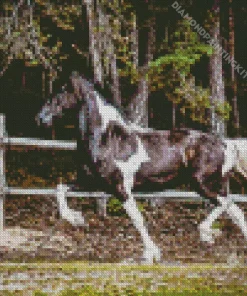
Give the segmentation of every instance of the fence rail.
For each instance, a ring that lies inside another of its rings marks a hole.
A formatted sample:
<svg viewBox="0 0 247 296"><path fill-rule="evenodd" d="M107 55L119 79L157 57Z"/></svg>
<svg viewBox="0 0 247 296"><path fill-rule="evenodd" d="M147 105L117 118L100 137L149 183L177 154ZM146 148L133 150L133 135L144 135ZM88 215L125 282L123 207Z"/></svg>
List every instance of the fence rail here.
<svg viewBox="0 0 247 296"><path fill-rule="evenodd" d="M76 150L77 146L76 142L75 141L63 140L47 140L35 138L27 138L9 137L5 136L2 141L3 145L20 146L30 146L48 149L53 149L72 150Z"/></svg>
<svg viewBox="0 0 247 296"><path fill-rule="evenodd" d="M160 199L165 199L165 201L175 200L192 201L203 201L204 199L199 194L195 192L174 190L168 190L160 192L140 193L138 192L134 193L134 197L138 199L151 199L155 198ZM57 195L57 188L27 188L9 187L4 188L4 194L15 195ZM67 197L74 197L76 198L81 197L85 198L89 197L102 199L111 197L111 195L104 192L78 192L68 191L66 194ZM235 202L247 202L247 196L239 194L230 194L231 199Z"/></svg>
<svg viewBox="0 0 247 296"><path fill-rule="evenodd" d="M6 195L38 195L55 196L58 194L59 188L22 188L8 187L6 182L5 165L5 150L6 146L32 146L40 148L49 149L76 150L77 145L75 141L49 140L45 140L34 138L26 138L8 137L5 125L5 115L0 114L0 231L3 231L4 227L4 201ZM167 190L163 192L147 193L134 193L134 197L142 199L150 199L153 201L160 199L171 200L200 201L204 199L195 192L180 191L174 190ZM88 197L97 198L100 211L105 213L106 206L106 202L110 195L103 192L74 192L69 190L65 193L67 197ZM236 202L247 202L247 195L231 194L231 198Z"/></svg>

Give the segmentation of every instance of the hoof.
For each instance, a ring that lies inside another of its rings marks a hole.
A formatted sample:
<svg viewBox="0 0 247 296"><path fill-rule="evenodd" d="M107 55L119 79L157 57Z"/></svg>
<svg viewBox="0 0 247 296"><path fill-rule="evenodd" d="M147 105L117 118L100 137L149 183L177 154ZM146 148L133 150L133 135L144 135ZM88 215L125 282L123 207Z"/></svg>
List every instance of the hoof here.
<svg viewBox="0 0 247 296"><path fill-rule="evenodd" d="M213 236L210 231L210 233L208 232L203 232L205 231L201 232L200 233L200 240L203 242L205 242L211 245L213 245L215 241L214 240Z"/></svg>
<svg viewBox="0 0 247 296"><path fill-rule="evenodd" d="M200 233L200 237L201 241L206 242L210 244L214 244L215 240L215 238L221 235L222 234L221 230L217 229L213 229L209 228L199 227Z"/></svg>
<svg viewBox="0 0 247 296"><path fill-rule="evenodd" d="M222 231L219 229L214 229L213 228L212 233L214 237L218 237L222 235Z"/></svg>
<svg viewBox="0 0 247 296"><path fill-rule="evenodd" d="M151 246L146 247L143 254L143 258L142 262L146 264L151 264L161 262L161 252L159 248L155 245Z"/></svg>
<svg viewBox="0 0 247 296"><path fill-rule="evenodd" d="M70 210L69 213L65 213L67 214L61 217L66 220L71 224L73 225L71 226L88 226L87 223L86 223L84 218L80 212L78 212Z"/></svg>

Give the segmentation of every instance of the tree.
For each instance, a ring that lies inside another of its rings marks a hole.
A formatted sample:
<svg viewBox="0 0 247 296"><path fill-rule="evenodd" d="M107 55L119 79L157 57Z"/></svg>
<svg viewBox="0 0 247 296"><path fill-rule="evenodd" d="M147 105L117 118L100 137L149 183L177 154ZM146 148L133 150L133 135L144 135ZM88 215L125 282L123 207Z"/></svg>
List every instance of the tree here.
<svg viewBox="0 0 247 296"><path fill-rule="evenodd" d="M231 67L230 74L230 96L231 96L233 116L232 115L233 121L233 126L235 130L237 135L239 134L240 123L239 120L239 114L237 96L237 80L233 64L231 64L230 69ZM234 18L233 1L229 0L229 52L232 58L235 59L235 29Z"/></svg>
<svg viewBox="0 0 247 296"><path fill-rule="evenodd" d="M147 72L149 65L152 61L154 57L156 36L155 33L156 18L153 12L147 21L146 19L146 24L145 28L147 31L146 37L148 41L147 43L146 52L144 60L144 63L140 68L138 63L139 59L138 54L139 50L138 33L136 17L134 18L133 22L133 29L132 34L134 37L132 41L133 45L132 48L132 52L135 52L135 57L132 66L134 70L138 72L138 77L137 96L133 97L129 105L130 120L136 124L144 127L148 127L148 100L150 92L150 87L147 75Z"/></svg>
<svg viewBox="0 0 247 296"><path fill-rule="evenodd" d="M226 105L225 92L225 86L223 74L223 64L221 51L222 47L222 41L220 29L220 0L214 0L214 4L210 15L211 35L213 42L213 53L210 58L210 76L211 98L211 120L212 132L217 134L223 137L226 133L226 128L225 124L224 119L219 113L216 108L222 109L222 113L224 113Z"/></svg>
<svg viewBox="0 0 247 296"><path fill-rule="evenodd" d="M134 0L87 0L81 1L75 0L70 4L62 5L54 0L32 0L33 6L24 6L24 0L16 13L19 18L17 26L10 33L9 43L10 48L9 52L20 51L9 59L18 58L24 59L27 65L42 65L49 79L49 93L53 91L54 82L63 74L65 61L70 58L73 52L77 53L76 61L90 57L88 66L84 63L80 70L84 72L91 68L95 82L101 85L101 88L110 88L114 104L119 107L128 106L130 119L139 125L148 126L148 99L151 93L161 89L165 94L160 100L167 98L184 113L189 114L193 120L206 123L208 109L210 109L209 90L198 84L192 74L192 67L199 62L202 56L212 55L212 48L202 42L197 34L186 20L178 20L179 15L172 16L168 3L159 2L155 0L143 1L141 6ZM74 32L79 24L81 28L80 33L66 48L63 38L57 36L62 32ZM160 20L157 16L157 11L162 11L162 16L164 20L163 10L170 20L170 24L163 22L165 37L156 32L156 23L160 25ZM218 100L213 100L212 104L217 114L221 115L225 113L226 107L222 108ZM14 46L22 39L23 46ZM82 30L87 31L88 39L83 35ZM14 5L10 5L10 11L15 11Z"/></svg>
<svg viewBox="0 0 247 296"><path fill-rule="evenodd" d="M92 59L92 63L94 75L94 82L99 84L104 87L105 76L108 76L112 81L112 91L115 104L119 107L121 106L121 94L119 82L119 76L117 68L117 59L116 52L114 44L114 30L119 26L116 22L114 26L111 26L110 21L110 16L105 12L104 7L105 1L97 0L95 6L93 0L84 0L84 4L86 5L87 15L89 27L89 49L90 55Z"/></svg>
<svg viewBox="0 0 247 296"><path fill-rule="evenodd" d="M209 89L203 88L199 85L196 85L195 79L192 73L192 67L200 60L203 55L212 55L212 47L201 42L198 34L194 32L187 20L182 20L177 23L174 31L170 33L169 40L165 39L161 44L160 53L158 58L151 62L148 73L152 91L163 90L166 97L176 105L181 107L179 108L184 115L187 111L193 120L208 124L207 119L207 112L210 107L209 93Z"/></svg>
<svg viewBox="0 0 247 296"><path fill-rule="evenodd" d="M73 19L80 16L81 12L77 5L66 6L61 9L61 5L56 5L46 0L38 0L28 1L26 5L26 1L22 0L17 5L8 3L8 1L5 2L4 7L5 11L9 11L12 15L7 18L1 34L1 40L2 40L0 48L3 52L7 53L3 59L3 68L1 75L7 70L10 63L16 59L22 59L27 66L33 66L42 65L44 69L48 71L49 83L49 92L52 93L52 84L57 79L59 74L63 70L61 69L62 61L68 57L62 50L62 42L57 38L53 42L51 33L43 29L41 23L44 18L49 17L56 23L57 27L60 27L65 30L74 30L73 23Z"/></svg>

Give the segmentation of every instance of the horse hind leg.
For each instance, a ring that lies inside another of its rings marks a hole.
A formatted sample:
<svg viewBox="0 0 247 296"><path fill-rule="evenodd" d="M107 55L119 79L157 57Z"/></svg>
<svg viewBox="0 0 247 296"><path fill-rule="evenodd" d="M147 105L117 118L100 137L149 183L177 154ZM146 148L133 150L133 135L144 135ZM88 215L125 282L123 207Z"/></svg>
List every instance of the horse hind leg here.
<svg viewBox="0 0 247 296"><path fill-rule="evenodd" d="M209 243L212 244L214 243L214 237L220 235L221 231L212 229L213 222L224 212L228 212L227 213L233 221L241 230L243 234L245 239L247 240L247 224L245 218L244 212L228 197L220 196L217 198L221 205L214 209L206 219L201 223L199 227L201 240Z"/></svg>
<svg viewBox="0 0 247 296"><path fill-rule="evenodd" d="M232 220L241 230L246 240L247 240L247 224L245 220L244 212L233 202L229 196L228 178L223 178L223 184L225 184L225 188L222 192L221 191L222 195L217 196L217 200L220 205L217 205L206 219L199 225L201 240L206 242L213 243L215 237L220 235L221 231L217 229L212 229L213 222L224 212L228 214Z"/></svg>
<svg viewBox="0 0 247 296"><path fill-rule="evenodd" d="M199 227L200 237L201 241L206 242L213 245L215 237L219 236L221 233L222 232L218 229L212 229L212 226L214 222L224 211L224 206L218 206L207 216L205 220L200 223Z"/></svg>
<svg viewBox="0 0 247 296"><path fill-rule="evenodd" d="M247 225L244 213L229 197L218 197L218 198L224 209L231 218L236 225L240 228L243 234L245 239L247 240Z"/></svg>
<svg viewBox="0 0 247 296"><path fill-rule="evenodd" d="M217 206L206 218L206 219L201 222L199 226L200 240L207 243L212 244L214 243L215 237L217 237L221 235L221 231L218 229L212 229L213 222L225 211L225 207L223 206L218 206L218 202L217 197L215 197L207 183L204 179L201 172L199 172L194 176L193 181L194 189L202 196L207 196L210 201L215 205L217 205Z"/></svg>

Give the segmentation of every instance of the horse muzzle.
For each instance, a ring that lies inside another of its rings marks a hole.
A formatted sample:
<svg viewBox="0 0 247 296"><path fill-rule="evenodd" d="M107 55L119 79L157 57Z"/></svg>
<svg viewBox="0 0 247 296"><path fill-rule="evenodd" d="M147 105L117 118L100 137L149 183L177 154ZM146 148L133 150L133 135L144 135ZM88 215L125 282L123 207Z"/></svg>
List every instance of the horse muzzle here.
<svg viewBox="0 0 247 296"><path fill-rule="evenodd" d="M48 127L52 126L52 116L44 116L44 114L40 113L39 113L35 116L35 120L38 126L43 126L41 125Z"/></svg>

